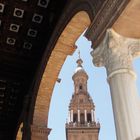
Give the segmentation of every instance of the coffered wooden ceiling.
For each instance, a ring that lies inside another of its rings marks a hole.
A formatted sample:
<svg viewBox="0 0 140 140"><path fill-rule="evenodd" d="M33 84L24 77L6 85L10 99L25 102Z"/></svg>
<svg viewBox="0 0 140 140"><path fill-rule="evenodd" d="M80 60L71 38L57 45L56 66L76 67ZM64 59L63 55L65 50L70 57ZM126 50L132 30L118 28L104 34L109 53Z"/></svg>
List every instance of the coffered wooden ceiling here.
<svg viewBox="0 0 140 140"><path fill-rule="evenodd" d="M81 10L89 11L88 6L95 11L90 11L89 15L91 19L95 17L101 9L103 9L107 2L112 3L112 0L70 0L72 1L64 0L0 0L0 140L11 140L15 139L16 133L21 120L22 120L24 110L26 110L26 103L28 104L33 94L31 92L36 78L35 76L39 66L43 59L44 52L47 52L46 61L48 60L52 50L59 36L70 19L70 16L67 12L69 7L73 7L68 11L72 11L71 16L72 16ZM62 29L60 33L55 30L58 26ZM60 17L62 17L63 21L60 21ZM64 17L68 17L66 22ZM50 42L53 37L54 41ZM80 8L79 3L82 3ZM52 43L54 45L47 45ZM88 5L85 3L88 1ZM27 97L29 98L27 103ZM42 67L42 72L44 69ZM122 1L128 1L124 0Z"/></svg>
<svg viewBox="0 0 140 140"><path fill-rule="evenodd" d="M49 0L0 0L0 139L2 139L5 132L9 131L9 139L13 139L11 135L13 135L18 123L23 106L24 102L24 98L28 93L28 91L37 67L41 59L41 56L48 42L54 28L66 2L66 0L57 1L55 0L47 1Z"/></svg>

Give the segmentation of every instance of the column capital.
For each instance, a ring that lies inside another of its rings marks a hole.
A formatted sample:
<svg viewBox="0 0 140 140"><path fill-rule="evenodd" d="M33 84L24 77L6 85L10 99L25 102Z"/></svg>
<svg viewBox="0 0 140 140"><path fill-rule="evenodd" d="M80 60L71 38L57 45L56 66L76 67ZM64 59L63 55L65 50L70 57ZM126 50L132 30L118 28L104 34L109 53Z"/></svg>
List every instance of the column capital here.
<svg viewBox="0 0 140 140"><path fill-rule="evenodd" d="M35 133L37 135L44 135L48 136L50 133L51 129L46 127L46 126L32 125L31 126L31 133Z"/></svg>
<svg viewBox="0 0 140 140"><path fill-rule="evenodd" d="M91 54L93 57L93 63L97 66L105 66L107 70L107 74L109 75L113 72L122 69L127 71L128 70L132 72L133 70L132 66L132 62L133 58L140 56L140 39L136 39L128 38L122 36L117 33L112 29L108 29L105 36L103 40L97 48L91 52Z"/></svg>

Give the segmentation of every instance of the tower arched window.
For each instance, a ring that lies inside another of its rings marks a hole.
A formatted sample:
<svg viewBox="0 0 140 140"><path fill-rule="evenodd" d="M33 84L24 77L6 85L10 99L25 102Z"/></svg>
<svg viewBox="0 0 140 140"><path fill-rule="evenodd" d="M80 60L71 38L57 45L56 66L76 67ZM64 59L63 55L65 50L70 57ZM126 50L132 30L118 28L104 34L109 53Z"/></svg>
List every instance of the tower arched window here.
<svg viewBox="0 0 140 140"><path fill-rule="evenodd" d="M73 118L73 122L77 122L77 119L78 117L76 113L74 113Z"/></svg>
<svg viewBox="0 0 140 140"><path fill-rule="evenodd" d="M82 85L80 85L79 88L81 91L83 89Z"/></svg>
<svg viewBox="0 0 140 140"><path fill-rule="evenodd" d="M91 114L89 112L87 115L87 122L91 122Z"/></svg>
<svg viewBox="0 0 140 140"><path fill-rule="evenodd" d="M84 114L82 112L80 115L81 124L84 124L85 120L84 122Z"/></svg>

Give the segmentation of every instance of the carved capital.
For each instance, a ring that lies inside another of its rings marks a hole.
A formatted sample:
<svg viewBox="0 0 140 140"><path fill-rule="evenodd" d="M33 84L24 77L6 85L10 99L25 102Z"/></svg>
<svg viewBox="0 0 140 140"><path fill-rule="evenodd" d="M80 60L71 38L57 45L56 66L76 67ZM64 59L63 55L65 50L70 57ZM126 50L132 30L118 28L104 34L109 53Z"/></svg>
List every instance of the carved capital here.
<svg viewBox="0 0 140 140"><path fill-rule="evenodd" d="M98 47L91 53L93 57L93 63L97 66L105 66L107 70L108 75L113 72L120 69L126 69L133 70L132 63L133 58L140 56L140 40L138 39L136 39L126 38L118 34L113 30L112 29L108 29L104 38L104 39Z"/></svg>
<svg viewBox="0 0 140 140"><path fill-rule="evenodd" d="M139 57L140 55L140 39L129 39L128 44L127 43L128 47L129 51L130 50L133 57L134 58Z"/></svg>

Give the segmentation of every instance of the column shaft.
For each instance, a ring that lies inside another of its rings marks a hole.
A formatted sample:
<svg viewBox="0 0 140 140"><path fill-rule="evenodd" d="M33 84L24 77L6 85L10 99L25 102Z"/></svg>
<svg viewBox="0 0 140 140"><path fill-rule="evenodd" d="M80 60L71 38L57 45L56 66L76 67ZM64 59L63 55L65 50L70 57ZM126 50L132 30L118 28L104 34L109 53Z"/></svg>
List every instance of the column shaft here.
<svg viewBox="0 0 140 140"><path fill-rule="evenodd" d="M85 110L84 114L85 112L85 124L87 121L87 110Z"/></svg>
<svg viewBox="0 0 140 140"><path fill-rule="evenodd" d="M80 122L80 110L78 110L78 122Z"/></svg>
<svg viewBox="0 0 140 140"><path fill-rule="evenodd" d="M91 121L94 122L95 122L94 113L93 108L91 111Z"/></svg>
<svg viewBox="0 0 140 140"><path fill-rule="evenodd" d="M121 74L117 74L112 77L109 81L111 94L112 102L114 113L115 122L117 134L117 139L120 140L125 140L123 139L131 140L135 140L133 139L139 136L140 132L139 126L140 122L140 115L137 102L138 97L137 95L135 83L134 78L133 76L127 73L123 73Z"/></svg>

